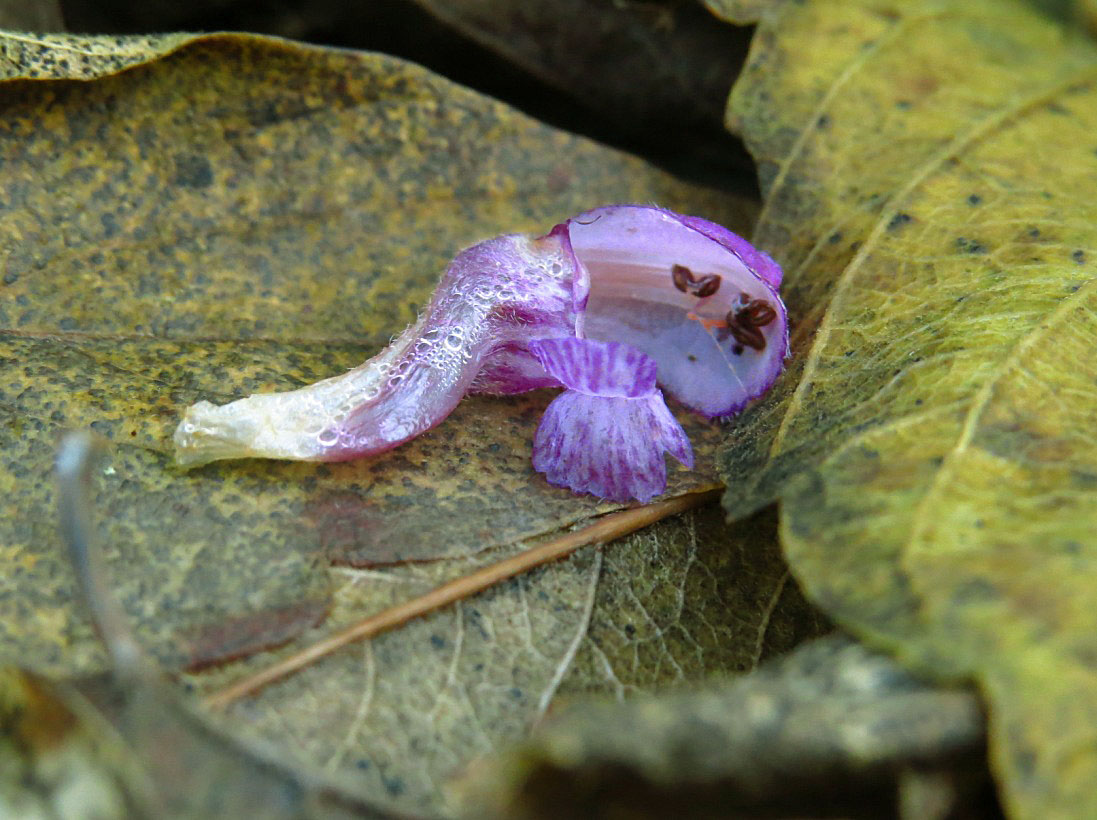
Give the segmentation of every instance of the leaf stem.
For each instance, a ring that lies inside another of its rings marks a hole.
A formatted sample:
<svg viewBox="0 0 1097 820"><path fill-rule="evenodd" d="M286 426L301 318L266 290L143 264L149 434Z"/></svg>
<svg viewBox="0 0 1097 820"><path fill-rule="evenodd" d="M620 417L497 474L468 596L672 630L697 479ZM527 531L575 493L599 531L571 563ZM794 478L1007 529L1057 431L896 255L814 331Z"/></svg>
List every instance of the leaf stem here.
<svg viewBox="0 0 1097 820"><path fill-rule="evenodd" d="M718 498L723 489L711 489L609 514L588 526L552 539L513 556L446 583L423 595L372 615L206 697L203 703L210 708L221 708L295 672L353 642L374 636L478 593L496 584L546 563L565 558L580 547L607 543L670 516L696 507Z"/></svg>

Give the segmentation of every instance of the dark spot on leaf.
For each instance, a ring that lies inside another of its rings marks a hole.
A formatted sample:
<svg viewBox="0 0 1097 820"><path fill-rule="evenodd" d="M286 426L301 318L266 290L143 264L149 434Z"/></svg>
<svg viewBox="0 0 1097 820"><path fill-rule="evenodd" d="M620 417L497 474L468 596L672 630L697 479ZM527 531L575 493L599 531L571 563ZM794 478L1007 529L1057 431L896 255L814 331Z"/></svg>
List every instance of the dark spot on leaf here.
<svg viewBox="0 0 1097 820"><path fill-rule="evenodd" d="M908 100L899 100L895 102L895 107L900 110L905 111L909 110L912 106L912 103Z"/></svg>
<svg viewBox="0 0 1097 820"><path fill-rule="evenodd" d="M636 634L636 630L633 624L630 623L625 625L624 630L627 636L632 637Z"/></svg>
<svg viewBox="0 0 1097 820"><path fill-rule="evenodd" d="M233 617L189 631L185 636L185 642L190 646L185 667L192 672L250 655L283 644L307 629L316 625L327 616L330 602L325 596Z"/></svg>
<svg viewBox="0 0 1097 820"><path fill-rule="evenodd" d="M1091 492L1097 489L1097 473L1090 470L1076 469L1070 471L1071 484L1077 488L1085 492Z"/></svg>
<svg viewBox="0 0 1097 820"><path fill-rule="evenodd" d="M1072 254L1072 259L1078 264L1084 264L1086 257L1084 251L1077 249Z"/></svg>
<svg viewBox="0 0 1097 820"><path fill-rule="evenodd" d="M382 782L387 792L393 797L397 797L403 794L406 788L403 779L399 777L386 777L382 775Z"/></svg>
<svg viewBox="0 0 1097 820"><path fill-rule="evenodd" d="M173 181L176 186L200 189L208 187L213 183L213 171L208 159L200 155L194 154L181 154L176 156L176 173Z"/></svg>
<svg viewBox="0 0 1097 820"><path fill-rule="evenodd" d="M119 231L119 227L115 215L110 212L106 212L100 215L100 221L104 231L105 238L113 238Z"/></svg>
<svg viewBox="0 0 1097 820"><path fill-rule="evenodd" d="M1022 750L1017 750L1013 757L1014 765L1024 778L1030 778L1033 776L1035 767L1035 755L1032 751Z"/></svg>
<svg viewBox="0 0 1097 820"><path fill-rule="evenodd" d="M987 251L987 247L979 241L963 237L957 237L956 242L957 248L962 252L972 254L985 254Z"/></svg>
<svg viewBox="0 0 1097 820"><path fill-rule="evenodd" d="M828 243L833 245L839 243L842 239L842 232L833 232L828 239Z"/></svg>
<svg viewBox="0 0 1097 820"><path fill-rule="evenodd" d="M908 214L903 212L899 212L890 220L887 226L887 231L895 231L912 221L912 217Z"/></svg>
<svg viewBox="0 0 1097 820"><path fill-rule="evenodd" d="M1091 669L1097 669L1097 651L1090 647L1082 646L1074 648L1074 655L1083 665Z"/></svg>
<svg viewBox="0 0 1097 820"><path fill-rule="evenodd" d="M828 115L824 114L819 117L816 121L816 128L819 130L824 130L829 127L831 123L831 119Z"/></svg>
<svg viewBox="0 0 1097 820"><path fill-rule="evenodd" d="M441 636L436 634L432 634L430 638L430 642L435 649L441 649L445 647L446 643L445 639Z"/></svg>
<svg viewBox="0 0 1097 820"><path fill-rule="evenodd" d="M980 205L983 201L981 196L974 193L969 195L967 199L968 204L974 206Z"/></svg>
<svg viewBox="0 0 1097 820"><path fill-rule="evenodd" d="M959 584L953 596L954 604L965 604L989 601L1000 597L996 588L987 579L977 578Z"/></svg>

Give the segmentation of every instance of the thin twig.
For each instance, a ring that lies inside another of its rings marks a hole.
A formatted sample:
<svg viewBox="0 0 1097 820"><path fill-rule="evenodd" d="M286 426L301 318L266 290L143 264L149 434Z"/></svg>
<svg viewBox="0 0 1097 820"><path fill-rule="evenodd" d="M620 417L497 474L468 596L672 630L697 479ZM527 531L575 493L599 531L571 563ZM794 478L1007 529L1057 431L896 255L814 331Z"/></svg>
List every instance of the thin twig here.
<svg viewBox="0 0 1097 820"><path fill-rule="evenodd" d="M722 489L687 494L667 500L610 514L583 529L560 536L516 555L446 583L423 595L374 614L243 679L205 698L205 704L212 708L223 708L238 699L254 693L267 685L283 678L353 642L371 637L466 598L503 581L546 563L564 558L580 547L609 542L670 516L701 505L718 498Z"/></svg>

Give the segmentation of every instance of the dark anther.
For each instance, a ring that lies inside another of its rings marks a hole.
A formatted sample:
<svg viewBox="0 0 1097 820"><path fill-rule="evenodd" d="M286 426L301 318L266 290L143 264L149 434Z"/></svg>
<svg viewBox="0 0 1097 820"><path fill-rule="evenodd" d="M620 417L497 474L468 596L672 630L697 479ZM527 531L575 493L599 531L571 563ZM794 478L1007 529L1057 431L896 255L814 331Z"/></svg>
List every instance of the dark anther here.
<svg viewBox="0 0 1097 820"><path fill-rule="evenodd" d="M775 309L767 302L760 300L755 300L748 304L745 308L740 311L740 322L743 322L743 315L749 317L749 323L755 327L764 327L771 323L775 320L777 315Z"/></svg>
<svg viewBox="0 0 1097 820"><path fill-rule="evenodd" d="M729 330L731 334L739 344L762 352L766 346L766 342L763 334L759 329L751 327L746 327L729 323Z"/></svg>
<svg viewBox="0 0 1097 820"><path fill-rule="evenodd" d="M694 280L692 272L684 266L676 264L672 267L672 278L674 285L679 291L684 293L688 292L689 286Z"/></svg>
<svg viewBox="0 0 1097 820"><path fill-rule="evenodd" d="M751 299L748 293L740 293L740 304L727 313L726 322L730 333L740 345L762 352L766 346L766 340L760 329L774 321L777 316L775 309L763 299Z"/></svg>
<svg viewBox="0 0 1097 820"><path fill-rule="evenodd" d="M689 293L700 298L712 296L718 291L721 283L721 277L717 274L707 274L696 277L690 269L680 264L676 264L671 268L672 278L675 288L684 293Z"/></svg>
<svg viewBox="0 0 1097 820"><path fill-rule="evenodd" d="M702 299L714 295L719 289L721 282L721 277L716 274L708 274L703 276L698 280L696 289L693 294Z"/></svg>

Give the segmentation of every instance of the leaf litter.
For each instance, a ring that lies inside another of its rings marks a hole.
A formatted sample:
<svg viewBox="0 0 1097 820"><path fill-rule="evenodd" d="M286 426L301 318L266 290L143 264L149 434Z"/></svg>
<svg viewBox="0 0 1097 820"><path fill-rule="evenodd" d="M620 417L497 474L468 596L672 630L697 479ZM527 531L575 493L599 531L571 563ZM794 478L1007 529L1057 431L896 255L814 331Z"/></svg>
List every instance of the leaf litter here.
<svg viewBox="0 0 1097 820"><path fill-rule="evenodd" d="M852 630L935 678L976 680L988 702L992 760L1008 812L1020 817L1093 813L1097 757L1091 741L1097 723L1093 521L1097 515L1097 369L1097 297L1094 195L1097 191L1097 51L1092 42L1021 2L862 2L771 5L765 9L748 64L731 97L730 124L744 135L759 164L766 201L754 239L785 266L789 312L798 326L793 367L770 400L745 415L723 457L727 509L734 517L780 497L782 539L794 574L819 606Z"/></svg>
<svg viewBox="0 0 1097 820"><path fill-rule="evenodd" d="M170 669L194 660L178 640L220 623L301 606L293 628L307 640L518 550L522 543L615 508L552 489L531 473L527 446L549 395L469 400L440 428L389 455L357 465L217 465L183 475L170 468L169 441L178 408L203 397L226 400L258 390L293 387L355 365L413 319L454 249L503 229L534 230L598 201L655 201L736 227L746 224L751 209L741 201L674 181L637 160L548 128L399 60L226 34L171 43L172 53L103 69L92 83L8 81L0 147L5 166L0 327L3 516L0 521L6 571L0 591L0 654L23 665L63 676L103 668L89 624L73 606L73 583L52 525L52 443L65 428L91 427L112 443L93 492L113 584L141 642ZM396 808L435 812L447 805L442 785L474 757L522 735L557 699L580 692L628 694L714 672L741 671L827 627L788 582L769 515L728 530L717 509L662 523L604 553L594 548L332 658L232 712L281 747L344 774ZM188 680L208 692L267 660L252 658ZM691 420L686 425L701 461L714 451L722 430ZM701 471L670 476L671 495L713 486L713 473ZM330 619L310 630L316 609L328 606Z"/></svg>

